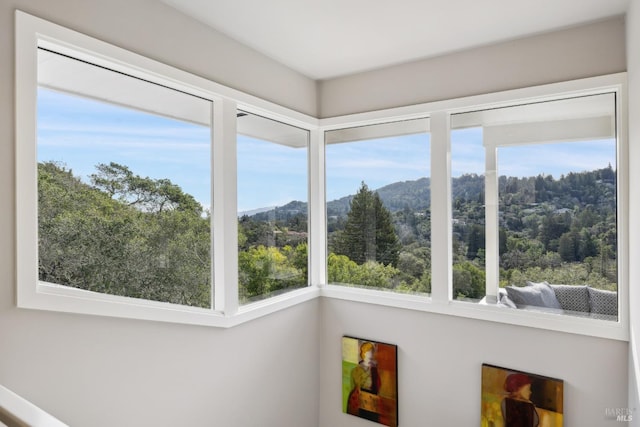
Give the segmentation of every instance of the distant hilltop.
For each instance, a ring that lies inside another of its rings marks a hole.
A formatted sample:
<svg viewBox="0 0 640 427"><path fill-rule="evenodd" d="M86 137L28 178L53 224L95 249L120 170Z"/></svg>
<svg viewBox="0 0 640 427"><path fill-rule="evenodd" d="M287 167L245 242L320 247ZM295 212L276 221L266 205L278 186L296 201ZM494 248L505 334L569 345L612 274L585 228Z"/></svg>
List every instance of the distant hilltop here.
<svg viewBox="0 0 640 427"><path fill-rule="evenodd" d="M556 179L548 175L542 175L522 178L499 176L500 198L506 197L510 200L518 199L528 207L546 202L555 209L571 209L577 205L604 205L611 209L615 209L615 192L607 191L615 188L615 172L610 165L605 168L582 172L571 172ZM419 179L392 183L374 190L378 193L385 207L393 212L407 209L416 212L430 210L430 178L423 177ZM452 179L452 202L478 201L484 198L484 175L466 174ZM239 216L249 216L256 220L286 219L299 214L307 214L307 202L293 201L282 206L261 208L239 213ZM336 218L346 216L357 188L354 188L354 194L327 202L327 216ZM605 184L598 191L595 184Z"/></svg>
<svg viewBox="0 0 640 427"><path fill-rule="evenodd" d="M242 211L238 213L238 217L247 216L252 216L260 213L267 212L273 210L277 208L277 206L272 206L268 207L265 207L253 209L252 210Z"/></svg>

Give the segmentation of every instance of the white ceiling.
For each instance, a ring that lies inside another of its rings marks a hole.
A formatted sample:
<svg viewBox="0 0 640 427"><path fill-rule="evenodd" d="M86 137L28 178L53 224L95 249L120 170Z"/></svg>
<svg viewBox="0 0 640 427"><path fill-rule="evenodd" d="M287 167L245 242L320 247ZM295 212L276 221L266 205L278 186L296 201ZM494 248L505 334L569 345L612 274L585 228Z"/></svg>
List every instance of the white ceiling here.
<svg viewBox="0 0 640 427"><path fill-rule="evenodd" d="M160 0L209 26L313 79L326 79L461 50L473 47L550 31L594 21L625 13L629 0L234 0Z"/></svg>

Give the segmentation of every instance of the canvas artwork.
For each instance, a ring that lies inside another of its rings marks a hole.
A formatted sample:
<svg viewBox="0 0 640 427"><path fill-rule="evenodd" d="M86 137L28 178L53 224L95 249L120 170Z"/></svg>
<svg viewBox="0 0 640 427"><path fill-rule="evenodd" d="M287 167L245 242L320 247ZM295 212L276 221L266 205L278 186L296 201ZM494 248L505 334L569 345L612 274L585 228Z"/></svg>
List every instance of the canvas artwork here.
<svg viewBox="0 0 640 427"><path fill-rule="evenodd" d="M563 380L556 379L519 371L483 364L482 369L481 427L563 427Z"/></svg>
<svg viewBox="0 0 640 427"><path fill-rule="evenodd" d="M397 346L374 341L344 336L342 340L342 379L343 412L385 425L394 427L398 426L397 360Z"/></svg>

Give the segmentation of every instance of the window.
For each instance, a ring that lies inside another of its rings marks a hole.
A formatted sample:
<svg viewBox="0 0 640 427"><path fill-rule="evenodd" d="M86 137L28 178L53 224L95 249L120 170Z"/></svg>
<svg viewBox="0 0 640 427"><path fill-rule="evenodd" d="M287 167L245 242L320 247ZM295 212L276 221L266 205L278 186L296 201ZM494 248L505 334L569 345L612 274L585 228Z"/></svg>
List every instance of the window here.
<svg viewBox="0 0 640 427"><path fill-rule="evenodd" d="M430 140L428 132L428 119L416 119L406 121L334 130L326 133L326 196L328 248L328 282L405 292L428 294L431 288L431 234L430 177Z"/></svg>
<svg viewBox="0 0 640 427"><path fill-rule="evenodd" d="M318 120L181 71L17 11L16 16L16 211L17 303L18 307L227 327L321 296L628 341L628 184L624 74L613 75L480 96ZM561 310L519 302L515 309L504 309L510 292L545 289L547 281ZM581 304L563 307L575 291L582 292Z"/></svg>
<svg viewBox="0 0 640 427"><path fill-rule="evenodd" d="M16 164L17 301L18 307L227 327L267 314L318 296L318 288L308 288L308 149L310 129L317 129L317 120L137 55L18 11L16 15ZM247 304L269 297L269 304Z"/></svg>
<svg viewBox="0 0 640 427"><path fill-rule="evenodd" d="M508 304L511 299L521 308L540 310L616 321L618 317L618 188L616 100L613 92L453 115L452 120L452 197L454 258L453 263L453 298L477 301L484 298ZM545 281L550 285L552 301L537 301L532 289Z"/></svg>
<svg viewBox="0 0 640 427"><path fill-rule="evenodd" d="M252 302L308 285L308 195L308 181L307 176L309 131L243 111L239 111L237 148L238 154L238 230L239 298L241 304Z"/></svg>
<svg viewBox="0 0 640 427"><path fill-rule="evenodd" d="M47 50L40 48L38 53L37 140L38 173L38 278L44 284L72 287L94 292L197 307L210 308L212 303L210 209L211 205L210 140L211 101L206 100Z"/></svg>

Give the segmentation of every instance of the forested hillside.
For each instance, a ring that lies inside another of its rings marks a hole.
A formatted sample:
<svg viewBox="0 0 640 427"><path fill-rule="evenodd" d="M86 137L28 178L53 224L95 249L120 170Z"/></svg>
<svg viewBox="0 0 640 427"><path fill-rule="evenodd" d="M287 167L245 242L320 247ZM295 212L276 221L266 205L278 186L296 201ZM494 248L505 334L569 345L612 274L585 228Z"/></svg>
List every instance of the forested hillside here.
<svg viewBox="0 0 640 427"><path fill-rule="evenodd" d="M83 182L64 166L53 163L42 163L38 165L39 199L39 276L44 281L100 292L209 308L211 299L210 216L194 198L166 179L156 180L137 176L125 166L116 164L98 165L89 182ZM610 167L588 172L570 173L557 179L547 176L519 178L499 177L501 284L523 284L527 280L547 280L554 283L583 284L609 289L616 288L616 216L615 171ZM424 178L414 181L398 182L373 191L364 183L351 195L327 204L327 222L329 242L328 272L330 281L411 292L431 292L431 267L430 179ZM283 290L307 286L307 204L294 200L286 205L260 213L239 217L238 231L240 298L244 302ZM480 299L485 293L484 176L465 175L452 180L454 297Z"/></svg>
<svg viewBox="0 0 640 427"><path fill-rule="evenodd" d="M615 290L617 281L616 177L615 171L610 166L599 170L564 175L557 179L547 176L519 178L500 176L499 181L500 271L501 287L508 284L523 285L528 281L547 281L551 283L586 284L599 288ZM484 295L484 211L483 176L467 175L453 181L454 283L457 296L478 298Z"/></svg>
<svg viewBox="0 0 640 427"><path fill-rule="evenodd" d="M81 182L71 171L54 163L39 163L38 168L39 279L44 281L104 293L202 307L210 307L210 229L208 216L194 199L167 180L153 180L135 175L125 166L115 164L99 165L89 184Z"/></svg>
<svg viewBox="0 0 640 427"><path fill-rule="evenodd" d="M211 246L210 215L194 198L166 179L151 179L134 174L128 167L114 163L97 165L89 183L83 182L62 165L47 162L38 164L39 280L102 293L201 307L211 307ZM307 232L306 215L285 212L286 224L271 222L267 219L254 221L243 217L239 222L239 277L240 298L244 302L284 289L307 286Z"/></svg>

